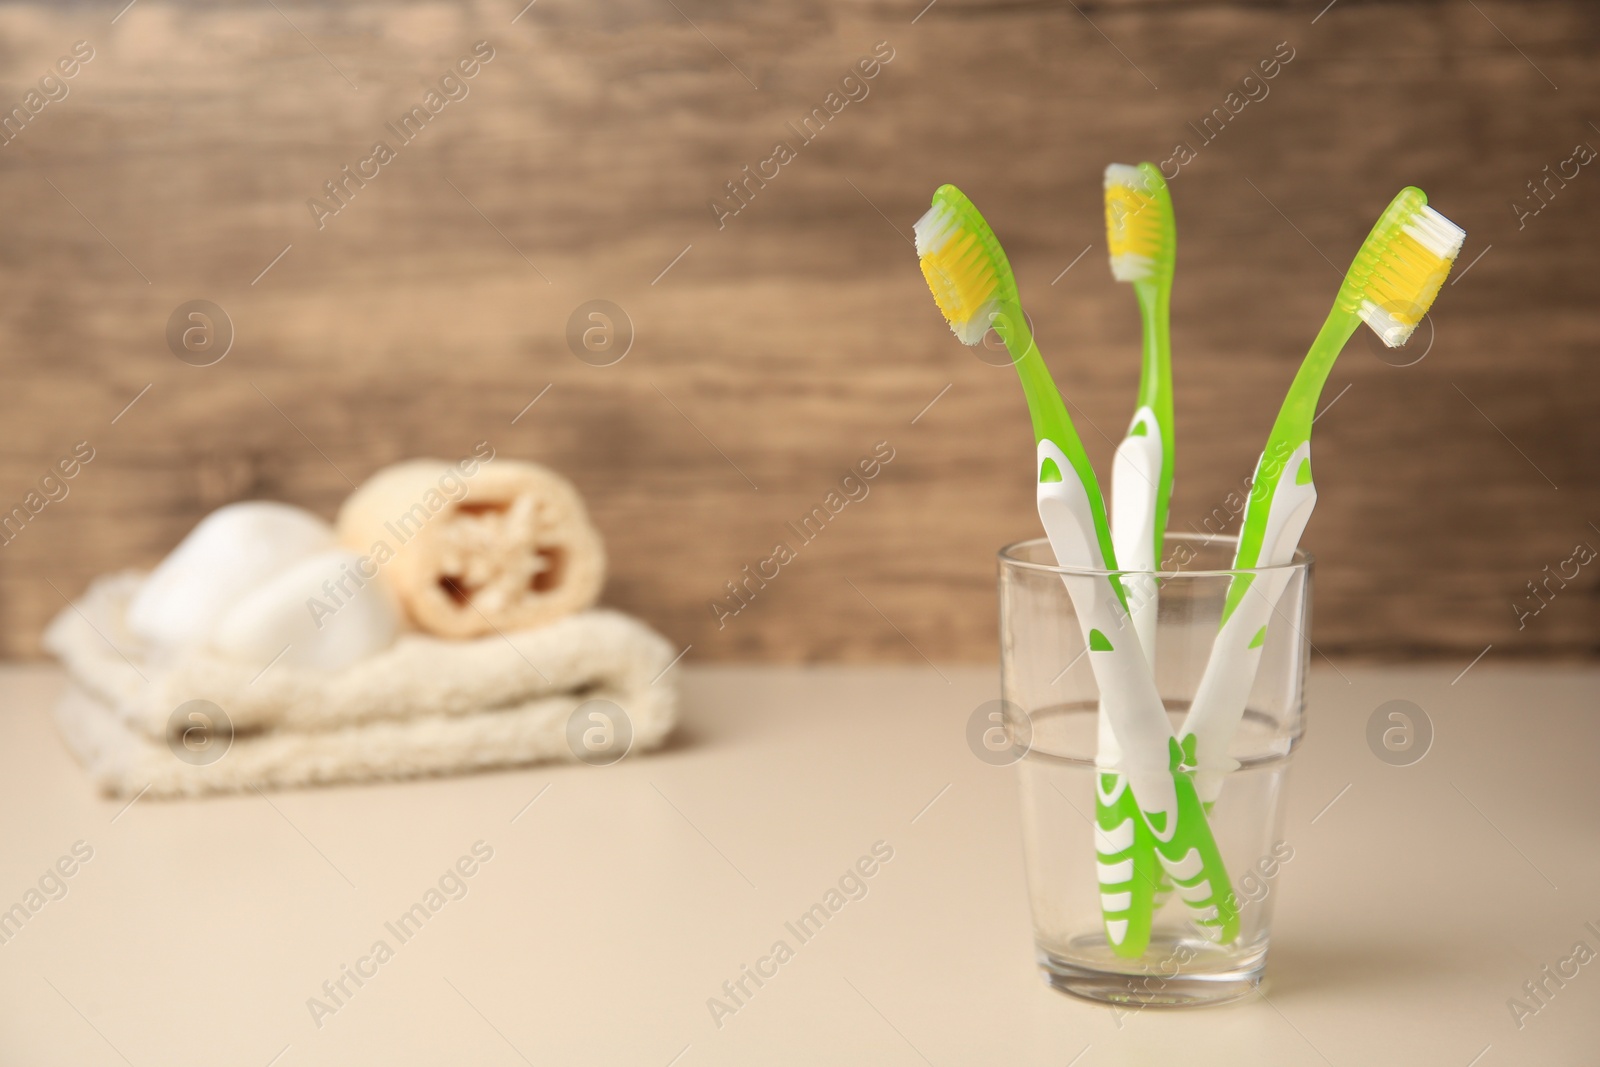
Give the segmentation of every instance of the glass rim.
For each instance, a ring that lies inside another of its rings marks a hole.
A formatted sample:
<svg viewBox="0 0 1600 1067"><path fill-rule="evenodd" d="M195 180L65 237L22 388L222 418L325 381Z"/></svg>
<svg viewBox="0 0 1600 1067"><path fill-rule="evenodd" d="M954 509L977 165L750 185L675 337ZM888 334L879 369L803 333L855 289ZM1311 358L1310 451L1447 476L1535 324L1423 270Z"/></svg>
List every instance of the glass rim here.
<svg viewBox="0 0 1600 1067"><path fill-rule="evenodd" d="M1103 577L1129 575L1152 575L1161 579L1228 577L1300 570L1308 572L1316 558L1302 548L1297 548L1291 563L1244 568L1159 570L1151 571L1114 570L1040 563L1018 557L1017 553L1029 547L1048 543L1048 538L1041 536L1010 543L997 550L996 557L1002 567L1080 577ZM1163 537L1166 543L1177 541L1196 543L1204 547L1220 543L1237 547L1238 535L1205 535L1186 532L1169 532Z"/></svg>

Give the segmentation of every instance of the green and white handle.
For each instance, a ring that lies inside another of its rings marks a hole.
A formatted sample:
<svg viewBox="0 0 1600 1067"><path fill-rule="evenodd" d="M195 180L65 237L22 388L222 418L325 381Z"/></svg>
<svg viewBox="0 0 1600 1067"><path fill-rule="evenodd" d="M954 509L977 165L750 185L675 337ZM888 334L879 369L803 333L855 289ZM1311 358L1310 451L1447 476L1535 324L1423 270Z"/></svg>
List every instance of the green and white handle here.
<svg viewBox="0 0 1600 1067"><path fill-rule="evenodd" d="M1135 631L1146 658L1153 668L1156 661L1157 612L1157 583L1151 572L1156 571L1160 535L1154 532L1158 518L1158 503L1163 483L1163 435L1156 412L1146 405L1135 413L1128 433L1116 448L1112 469L1110 507L1111 534L1119 568L1127 573L1122 578Z"/></svg>
<svg viewBox="0 0 1600 1067"><path fill-rule="evenodd" d="M1128 602L1116 576L1062 575L1088 647L1088 657L1120 754L1115 764L1101 767L1102 776L1119 773L1126 779L1140 822L1148 832L1158 861L1179 886L1197 924L1213 939L1226 943L1238 935L1238 909L1226 869L1190 775L1181 768L1181 751L1134 630L1122 624L1128 617ZM1103 571L1107 562L1098 534L1090 492L1070 458L1047 437L1038 441L1037 508L1059 564ZM1148 939L1155 880L1140 878L1138 833L1128 850L1115 848L1127 839L1120 826L1102 827L1097 818L1097 843L1114 847L1112 855L1131 850L1125 869L1120 861L1101 865L1101 895L1122 904L1121 893L1128 893L1127 927L1113 926L1125 920L1115 911L1106 915L1107 934L1118 954L1137 955Z"/></svg>
<svg viewBox="0 0 1600 1067"><path fill-rule="evenodd" d="M1116 929L1121 911L1158 912L1172 890L1170 881L1162 874L1148 830L1143 826L1125 780L1115 773L1101 773L1097 786L1096 823L1102 905L1109 935ZM1109 504L1111 535L1118 566L1127 572L1156 570L1157 538L1153 536L1162 482L1163 440L1157 414L1148 406L1139 408L1113 458ZM1157 580L1150 574L1123 573L1121 581L1130 609L1132 628L1152 673L1156 663ZM1117 766L1121 753L1104 699L1099 705L1097 763L1102 767ZM1133 933L1148 938L1148 926Z"/></svg>
<svg viewBox="0 0 1600 1067"><path fill-rule="evenodd" d="M1142 818L1126 776L1102 769L1096 776L1096 814L1094 831L1101 910L1107 939L1117 954L1132 957L1142 954L1148 944L1159 887L1164 880L1154 841L1149 829Z"/></svg>
<svg viewBox="0 0 1600 1067"><path fill-rule="evenodd" d="M1261 529L1260 540L1241 538L1234 569L1281 568L1254 575L1235 575L1230 585L1221 626L1179 737L1195 768L1196 787L1208 805L1217 799L1227 774L1239 765L1227 752L1241 722L1258 672L1263 648L1278 603L1293 573L1288 568L1318 498L1311 474L1309 440L1304 440L1283 459L1264 452L1257 464L1253 491L1246 505L1243 530ZM1251 513L1265 507L1265 523Z"/></svg>

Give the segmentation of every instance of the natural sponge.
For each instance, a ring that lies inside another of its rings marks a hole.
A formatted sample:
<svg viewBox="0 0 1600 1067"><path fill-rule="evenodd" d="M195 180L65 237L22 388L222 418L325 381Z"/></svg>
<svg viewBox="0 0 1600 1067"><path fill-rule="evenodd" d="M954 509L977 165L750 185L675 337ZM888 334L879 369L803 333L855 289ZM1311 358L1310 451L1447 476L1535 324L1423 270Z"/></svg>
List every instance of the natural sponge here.
<svg viewBox="0 0 1600 1067"><path fill-rule="evenodd" d="M368 560L365 569L380 572L417 628L440 636L465 638L537 627L594 605L605 578L604 546L575 487L565 478L541 465L504 459L455 463L421 458L397 464L376 472L343 503L337 521L339 541Z"/></svg>

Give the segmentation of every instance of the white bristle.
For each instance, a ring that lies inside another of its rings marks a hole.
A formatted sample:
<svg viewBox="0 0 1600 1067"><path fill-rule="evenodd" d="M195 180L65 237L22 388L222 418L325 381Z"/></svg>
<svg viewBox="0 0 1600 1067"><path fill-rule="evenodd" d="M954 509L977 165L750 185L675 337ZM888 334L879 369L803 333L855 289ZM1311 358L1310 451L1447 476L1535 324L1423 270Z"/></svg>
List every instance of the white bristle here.
<svg viewBox="0 0 1600 1067"><path fill-rule="evenodd" d="M1458 255L1464 243L1465 231L1431 207L1424 206L1406 226L1404 230L1431 252L1443 258L1452 260Z"/></svg>
<svg viewBox="0 0 1600 1067"><path fill-rule="evenodd" d="M1359 316L1379 337L1387 347L1400 347L1407 342L1418 324L1404 322L1387 309L1370 300L1364 300L1358 311Z"/></svg>
<svg viewBox="0 0 1600 1067"><path fill-rule="evenodd" d="M1151 277L1153 273L1154 259L1129 253L1110 257L1110 264L1114 280L1121 282L1136 282Z"/></svg>
<svg viewBox="0 0 1600 1067"><path fill-rule="evenodd" d="M971 319L960 325L950 324L952 331L964 345L975 346L982 342L989 331L1000 309L998 300L990 299L980 306Z"/></svg>
<svg viewBox="0 0 1600 1067"><path fill-rule="evenodd" d="M1107 166L1104 172L1104 186L1120 185L1143 192L1147 192L1149 183L1138 167L1129 165L1113 163Z"/></svg>
<svg viewBox="0 0 1600 1067"><path fill-rule="evenodd" d="M919 258L938 251L948 242L957 229L954 210L943 204L934 204L914 225L915 249Z"/></svg>

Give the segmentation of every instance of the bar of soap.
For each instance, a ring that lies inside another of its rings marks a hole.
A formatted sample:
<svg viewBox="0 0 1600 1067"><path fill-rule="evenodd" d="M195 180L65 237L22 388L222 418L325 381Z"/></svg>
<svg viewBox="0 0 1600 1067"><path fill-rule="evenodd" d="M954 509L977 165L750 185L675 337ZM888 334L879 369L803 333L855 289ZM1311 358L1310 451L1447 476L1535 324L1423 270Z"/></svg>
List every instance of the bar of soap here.
<svg viewBox="0 0 1600 1067"><path fill-rule="evenodd" d="M335 549L307 558L248 593L222 616L211 639L212 648L233 659L266 665L276 662L291 668L319 671L335 671L389 647L400 629L400 612L391 592L369 563L364 576L361 557L347 550Z"/></svg>
<svg viewBox="0 0 1600 1067"><path fill-rule="evenodd" d="M202 520L152 572L130 603L126 617L128 628L143 641L158 648L172 649L195 645L207 640L225 612L252 590L301 561L337 546L333 527L312 513L289 505L270 502L245 502L223 506Z"/></svg>

